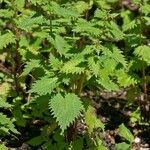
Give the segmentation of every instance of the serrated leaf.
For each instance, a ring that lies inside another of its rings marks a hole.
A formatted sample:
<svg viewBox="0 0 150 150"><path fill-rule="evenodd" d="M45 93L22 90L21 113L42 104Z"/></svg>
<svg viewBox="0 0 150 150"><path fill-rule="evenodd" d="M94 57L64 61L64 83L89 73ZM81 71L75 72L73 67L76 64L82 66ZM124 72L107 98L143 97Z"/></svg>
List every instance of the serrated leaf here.
<svg viewBox="0 0 150 150"><path fill-rule="evenodd" d="M85 33L95 36L99 36L101 34L101 30L93 25L95 25L95 24L91 22L89 22L83 19L79 19L77 23L76 24L76 25L73 30L75 32L80 33L84 35L85 35Z"/></svg>
<svg viewBox="0 0 150 150"><path fill-rule="evenodd" d="M113 53L112 58L116 60L116 61L120 63L125 67L126 67L127 63L124 57L124 55L123 55L121 50L114 46L112 46L113 50Z"/></svg>
<svg viewBox="0 0 150 150"><path fill-rule="evenodd" d="M45 95L49 93L50 94L58 85L58 78L56 77L51 78L47 76L42 77L39 81L38 79L32 86L31 90L28 92L33 93L37 93L39 95Z"/></svg>
<svg viewBox="0 0 150 150"><path fill-rule="evenodd" d="M0 99L0 108L11 108L13 106L1 98Z"/></svg>
<svg viewBox="0 0 150 150"><path fill-rule="evenodd" d="M93 57L90 57L88 60L88 64L89 68L96 77L98 76L100 68L100 64L98 62L94 61Z"/></svg>
<svg viewBox="0 0 150 150"><path fill-rule="evenodd" d="M36 27L38 27L38 25L40 25L44 23L45 22L45 18L44 20L43 16L39 16L35 17L34 15L36 14L32 12L29 16L25 16L21 17L20 18L16 20L16 24L18 25L18 28L20 28L26 31L29 31Z"/></svg>
<svg viewBox="0 0 150 150"><path fill-rule="evenodd" d="M62 66L63 62L62 64L62 60L61 62L58 58L54 57L55 56L51 54L49 60L50 61L50 65L53 69L54 70L59 70Z"/></svg>
<svg viewBox="0 0 150 150"><path fill-rule="evenodd" d="M75 3L75 7L77 11L81 14L82 13L86 10L87 10L89 6L87 5L89 4L83 1L77 1L77 3Z"/></svg>
<svg viewBox="0 0 150 150"><path fill-rule="evenodd" d="M1 49L5 48L8 44L13 43L15 43L15 37L13 33L12 32L8 32L8 33L1 35L0 36L0 49Z"/></svg>
<svg viewBox="0 0 150 150"><path fill-rule="evenodd" d="M118 82L120 86L126 87L130 87L128 86L133 85L137 83L138 82L124 71L126 70L118 70L117 72L116 70L117 81L118 79L117 83Z"/></svg>
<svg viewBox="0 0 150 150"><path fill-rule="evenodd" d="M17 10L22 11L23 8L25 4L25 0L15 0L14 3L15 7L16 5Z"/></svg>
<svg viewBox="0 0 150 150"><path fill-rule="evenodd" d="M142 60L143 60L148 64L150 64L150 47L146 45L142 45L144 46L140 46L135 49L134 54L140 58Z"/></svg>
<svg viewBox="0 0 150 150"><path fill-rule="evenodd" d="M57 2L52 1L51 3L53 11L56 15L63 17L68 17L69 18L73 17L78 18L80 15L77 11L66 8L60 7L61 6L56 3Z"/></svg>
<svg viewBox="0 0 150 150"><path fill-rule="evenodd" d="M123 124L122 123L119 127L119 135L124 138L131 143L134 141L134 136L133 135L127 127Z"/></svg>
<svg viewBox="0 0 150 150"><path fill-rule="evenodd" d="M136 123L136 122L140 121L141 117L140 114L141 116L140 112L140 108L139 107L134 111L132 112L130 116L130 120L132 123Z"/></svg>
<svg viewBox="0 0 150 150"><path fill-rule="evenodd" d="M51 99L49 105L51 110L52 110L54 117L56 117L56 120L62 131L62 134L66 128L67 129L68 126L75 121L75 120L79 115L82 110L83 110L83 106L81 100L80 102L80 98L76 95L72 93L69 93L64 96L64 97L60 94L58 94Z"/></svg>
<svg viewBox="0 0 150 150"><path fill-rule="evenodd" d="M122 53L122 52L119 48L112 44L106 44L105 46L101 46L102 52L103 54L106 58L105 59L109 59L111 63L110 64L112 63L113 64L108 67L110 67L115 65L113 61L112 60L113 58L116 62L117 63L121 63L125 68L127 65L127 63L123 54ZM103 62L105 63L106 60Z"/></svg>
<svg viewBox="0 0 150 150"><path fill-rule="evenodd" d="M91 134L92 133L94 129L99 128L101 128L104 132L104 125L101 121L101 120L96 117L96 115L95 110L96 112L95 108L89 105L86 111L85 112L85 122L88 127L88 132Z"/></svg>
<svg viewBox="0 0 150 150"><path fill-rule="evenodd" d="M9 134L10 134L9 129L3 126L1 127L0 128L0 134L4 135Z"/></svg>
<svg viewBox="0 0 150 150"><path fill-rule="evenodd" d="M123 26L123 31L126 31L136 28L137 26L136 20L132 20L134 21L131 21Z"/></svg>
<svg viewBox="0 0 150 150"><path fill-rule="evenodd" d="M145 14L145 16L149 16L147 15L150 14L150 4L146 3L143 5L142 5L140 9L143 14Z"/></svg>
<svg viewBox="0 0 150 150"><path fill-rule="evenodd" d="M0 17L4 18L8 18L13 17L14 13L13 11L5 9L0 9Z"/></svg>
<svg viewBox="0 0 150 150"><path fill-rule="evenodd" d="M61 72L68 74L68 73L72 73L72 74L76 73L77 74L82 74L80 73L84 72L84 68L79 66L80 63L84 61L84 57L81 55L76 55L76 56L72 58L68 61L65 63L64 64L61 69Z"/></svg>
<svg viewBox="0 0 150 150"><path fill-rule="evenodd" d="M5 115L1 113L0 114L0 125L1 127L2 125L1 130L4 125L5 129L8 129L5 131L9 130L16 134L20 134L19 133L15 128L14 124L13 123L10 119L11 118L9 118ZM9 133L9 132L8 131L8 133Z"/></svg>
<svg viewBox="0 0 150 150"><path fill-rule="evenodd" d="M124 38L124 34L119 28L119 27L115 22L111 21L110 24L107 25L108 29L109 27L109 31L111 34L111 36L117 40L122 40Z"/></svg>
<svg viewBox="0 0 150 150"><path fill-rule="evenodd" d="M69 51L71 47L64 38L58 35L56 35L55 38L55 47L58 52L62 55L64 55Z"/></svg>
<svg viewBox="0 0 150 150"><path fill-rule="evenodd" d="M107 11L98 9L95 11L94 17L102 19L104 19L108 18L108 16Z"/></svg>
<svg viewBox="0 0 150 150"><path fill-rule="evenodd" d="M123 54L122 55L122 51L119 49L117 49L119 48L112 44L107 44L106 47L106 49L107 47L106 52L102 52L107 56L108 56L113 59L118 63L121 63L125 68L127 64L127 63Z"/></svg>
<svg viewBox="0 0 150 150"><path fill-rule="evenodd" d="M109 74L112 74L110 73L109 73L107 69L101 69L99 73L99 78L97 80L98 84L102 85L106 90L111 91L115 91L119 90L119 86L109 78Z"/></svg>
<svg viewBox="0 0 150 150"><path fill-rule="evenodd" d="M23 76L27 75L35 68L40 67L40 60L37 60L33 59L28 62L27 63L25 66L25 67L22 74Z"/></svg>

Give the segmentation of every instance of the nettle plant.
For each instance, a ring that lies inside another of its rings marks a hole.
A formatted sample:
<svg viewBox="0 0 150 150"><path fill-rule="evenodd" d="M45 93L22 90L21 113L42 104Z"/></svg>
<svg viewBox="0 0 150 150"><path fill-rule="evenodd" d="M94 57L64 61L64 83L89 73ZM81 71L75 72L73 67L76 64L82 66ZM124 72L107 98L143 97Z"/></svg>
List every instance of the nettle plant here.
<svg viewBox="0 0 150 150"><path fill-rule="evenodd" d="M150 7L150 2L147 0L133 0L133 3L135 7L135 12L128 10L123 10L120 15L122 16L123 22L122 26L122 30L125 34L125 39L124 39L126 51L125 49L125 55L128 56L129 72L137 79L135 80L139 83L132 89L128 89L131 91L129 92L128 93L129 100L132 104L135 100L135 97L141 95L138 107L134 114L135 116L135 113L137 117L133 117L137 122L137 120L141 122L139 118L139 106L140 108L142 120L148 122L149 120L149 101L148 94L149 88L148 90L149 80L149 74L150 56L149 35L149 29L150 19L149 21L150 13L149 9Z"/></svg>
<svg viewBox="0 0 150 150"><path fill-rule="evenodd" d="M23 127L27 125L27 120L42 119L47 123L42 130L40 135L30 140L29 143L33 145L40 145L45 142L45 147L52 147L48 137L55 131L54 139L59 143L64 140L58 134L64 134L66 138L71 141L78 135L77 124L82 116L87 127L86 134L91 136L95 128L100 128L104 131L104 125L96 116L95 109L92 105L90 100L84 96L85 89L96 90L118 91L120 88L124 88L136 84L138 79L131 70L133 66L132 62L138 61L149 62L149 55L145 53L150 53L148 45L142 46L138 45L134 38L139 38L145 41L143 36L138 36L137 32L130 34L133 28L141 24L137 24L142 17L131 22L130 12L123 10L120 12L116 12L111 8L116 5L117 1L111 2L95 0L87 1L66 1L32 0L15 0L11 1L5 0L1 0L0 19L1 36L0 37L0 48L2 53L6 52L9 63L12 69L11 74L5 76L14 80L9 83L14 85L15 96L11 110L14 116L11 123L15 122L18 125ZM136 55L129 60L124 57L131 55L125 50L119 48L119 42L124 41L133 49L137 47L134 52ZM143 11L145 21L149 24L148 9L149 5L145 1ZM122 28L116 24L119 17L123 18L123 23ZM102 148L102 143L100 139L96 137L96 145ZM67 145L61 144L62 147ZM144 8L147 7L147 12ZM18 131L14 130L15 134ZM55 130L59 128L61 130Z"/></svg>

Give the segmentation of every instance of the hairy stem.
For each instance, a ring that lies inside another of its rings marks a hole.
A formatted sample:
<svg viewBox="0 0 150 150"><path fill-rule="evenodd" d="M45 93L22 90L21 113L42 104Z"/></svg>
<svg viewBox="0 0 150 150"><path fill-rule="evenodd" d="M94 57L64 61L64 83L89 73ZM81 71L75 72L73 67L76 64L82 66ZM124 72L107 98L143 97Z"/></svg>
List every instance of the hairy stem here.
<svg viewBox="0 0 150 150"><path fill-rule="evenodd" d="M84 73L83 72L80 76L80 79L78 81L76 90L76 94L80 96L82 91L85 78L86 74Z"/></svg>

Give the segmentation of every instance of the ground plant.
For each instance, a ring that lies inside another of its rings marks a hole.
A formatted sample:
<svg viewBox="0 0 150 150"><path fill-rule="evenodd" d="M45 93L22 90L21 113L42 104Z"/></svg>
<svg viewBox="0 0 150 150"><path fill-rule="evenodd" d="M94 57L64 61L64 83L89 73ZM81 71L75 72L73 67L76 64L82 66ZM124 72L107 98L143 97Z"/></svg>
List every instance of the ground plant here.
<svg viewBox="0 0 150 150"><path fill-rule="evenodd" d="M149 88L150 74L149 70L150 60L150 0L50 0L0 0L0 149L5 150L13 148L18 148L28 150L87 150L129 150L140 149L143 145L149 147L150 136L144 133L150 132L149 124L150 120L150 109Z"/></svg>

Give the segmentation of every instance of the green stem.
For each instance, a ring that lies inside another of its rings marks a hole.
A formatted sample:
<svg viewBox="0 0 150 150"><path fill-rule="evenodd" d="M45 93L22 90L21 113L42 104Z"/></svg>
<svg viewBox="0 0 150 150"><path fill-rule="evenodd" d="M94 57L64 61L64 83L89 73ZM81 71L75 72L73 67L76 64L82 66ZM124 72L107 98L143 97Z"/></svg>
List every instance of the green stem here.
<svg viewBox="0 0 150 150"><path fill-rule="evenodd" d="M80 96L82 92L83 87L86 74L84 73L86 72L83 73L80 75L80 79L78 81L76 90L76 94Z"/></svg>

